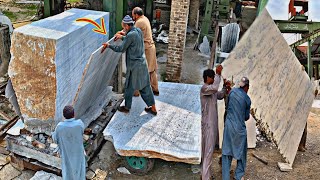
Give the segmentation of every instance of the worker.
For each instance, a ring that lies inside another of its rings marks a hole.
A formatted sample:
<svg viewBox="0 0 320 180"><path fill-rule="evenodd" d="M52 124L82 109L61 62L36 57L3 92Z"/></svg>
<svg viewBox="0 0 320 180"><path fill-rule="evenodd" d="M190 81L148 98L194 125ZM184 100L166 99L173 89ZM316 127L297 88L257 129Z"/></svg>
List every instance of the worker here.
<svg viewBox="0 0 320 180"><path fill-rule="evenodd" d="M157 64L156 49L155 44L153 40L151 26L150 22L146 16L144 16L144 14L143 10L139 7L135 7L132 11L132 15L133 19L135 22L135 27L140 28L143 33L144 42L145 48L145 53L147 62L151 85L154 95L158 96L159 94L158 84L157 73ZM138 97L139 93L137 90L135 93L136 97L137 95Z"/></svg>
<svg viewBox="0 0 320 180"><path fill-rule="evenodd" d="M201 124L202 128L202 153L201 172L202 180L208 180L212 178L211 168L215 146L219 141L218 122L217 99L222 100L227 90L224 88L220 91L218 91L219 86L221 81L221 73L223 68L220 64L216 69L216 74L212 69L208 69L203 72L204 85L202 87L200 93L201 108L202 116Z"/></svg>
<svg viewBox="0 0 320 180"><path fill-rule="evenodd" d="M306 147L307 132L307 123L306 123L303 134L302 135L298 148L298 151L305 152L307 148Z"/></svg>
<svg viewBox="0 0 320 180"><path fill-rule="evenodd" d="M74 116L75 115L73 106L65 106L63 110L63 115L65 118L64 122L59 122L55 130L52 135L53 140L58 144L60 154L61 158L62 178L65 180L85 180L86 176L86 166L85 153L83 143L84 123L79 119L75 119Z"/></svg>
<svg viewBox="0 0 320 180"><path fill-rule="evenodd" d="M240 88L233 88L230 93L228 98L227 107L227 113L224 127L224 131L222 147L222 180L230 180L230 169L231 163L233 158L237 160L237 166L235 172L234 178L237 180L244 179L243 177L245 173L246 164L247 156L247 134L245 121L247 121L250 117L250 111L251 101L247 93L249 89L249 81L247 77L243 77L239 84Z"/></svg>
<svg viewBox="0 0 320 180"><path fill-rule="evenodd" d="M125 106L121 106L117 109L121 112L127 113L130 111L132 103L132 97L135 90L139 90L142 98L147 105L145 111L154 115L157 115L154 96L150 84L150 80L147 66L144 51L144 45L142 31L138 28L134 27L134 22L130 16L126 15L123 19L122 24L126 32L126 36L122 36L121 34L116 33L116 39L121 39L123 40L122 44L118 46L107 43L103 43L102 53L107 48L109 48L116 52L126 52L126 65L127 69L126 73L125 92Z"/></svg>

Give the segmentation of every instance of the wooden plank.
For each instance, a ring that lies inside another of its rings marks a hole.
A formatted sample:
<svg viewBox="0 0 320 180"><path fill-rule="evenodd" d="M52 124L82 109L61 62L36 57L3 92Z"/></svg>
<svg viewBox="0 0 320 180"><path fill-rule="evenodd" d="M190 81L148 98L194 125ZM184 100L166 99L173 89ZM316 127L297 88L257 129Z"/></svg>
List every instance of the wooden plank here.
<svg viewBox="0 0 320 180"><path fill-rule="evenodd" d="M250 81L250 86L248 94L251 98L252 104L251 108L254 116L260 129L266 133L269 139L275 142L280 152L291 167L297 152L298 147L307 119L314 97L313 86L307 74L301 67L300 63L293 53L266 9L257 18L228 57L222 64L224 68L222 76L228 79L234 78L236 85L243 76L247 76ZM224 118L220 115L224 113L219 111L220 121ZM220 103L219 108L225 106Z"/></svg>
<svg viewBox="0 0 320 180"><path fill-rule="evenodd" d="M118 154L125 156L136 156L152 158L160 158L169 161L183 162L193 164L199 164L201 160L201 113L199 93L201 86L197 85L170 83L159 82L160 96L155 96L158 115L154 116L145 112L144 109L146 105L140 97L134 97L132 107L129 114L125 114L117 111L109 123L104 131L104 135L107 140L112 141Z"/></svg>
<svg viewBox="0 0 320 180"><path fill-rule="evenodd" d="M0 116L5 119L5 120L10 121L11 119L8 115L1 110L0 111Z"/></svg>

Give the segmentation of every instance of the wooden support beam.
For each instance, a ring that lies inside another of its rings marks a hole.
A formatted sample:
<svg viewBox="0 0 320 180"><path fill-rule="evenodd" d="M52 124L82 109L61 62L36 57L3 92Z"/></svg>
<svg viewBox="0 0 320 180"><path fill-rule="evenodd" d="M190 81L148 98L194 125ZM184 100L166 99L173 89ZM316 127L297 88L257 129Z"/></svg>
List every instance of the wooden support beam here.
<svg viewBox="0 0 320 180"><path fill-rule="evenodd" d="M8 115L1 110L0 111L0 116L5 119L5 120L10 121L11 119Z"/></svg>

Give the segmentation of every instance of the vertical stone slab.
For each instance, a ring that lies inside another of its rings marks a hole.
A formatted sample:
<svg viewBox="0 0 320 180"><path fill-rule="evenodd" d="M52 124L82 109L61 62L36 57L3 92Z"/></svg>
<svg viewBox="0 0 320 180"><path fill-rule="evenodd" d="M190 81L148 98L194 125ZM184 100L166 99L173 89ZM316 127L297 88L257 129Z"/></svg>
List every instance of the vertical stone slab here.
<svg viewBox="0 0 320 180"><path fill-rule="evenodd" d="M300 63L293 53L266 9L257 18L228 57L222 64L224 66L223 77L230 79L233 77L236 85L243 76L248 76L250 82L250 86L248 94L252 101L252 107L257 124L277 145L280 152L291 167L293 163L298 147L307 119L314 97L312 84L307 74L303 69ZM219 121L223 122L221 109L225 106L220 103L219 108L220 117Z"/></svg>
<svg viewBox="0 0 320 180"><path fill-rule="evenodd" d="M9 75L12 81L13 87L17 95L17 99L23 116L25 120L26 128L34 133L41 132L50 133L58 122L63 121L62 110L65 105L72 104L78 90L81 79L85 68L93 52L101 47L102 43L108 41L109 23L109 13L96 11L72 9L60 14L15 29L12 38L11 52L12 56L9 69ZM88 18L100 24L101 18L104 18L106 27L107 35L96 33L93 30L95 26L86 22L75 22L79 18ZM95 94L93 98L99 95Z"/></svg>
<svg viewBox="0 0 320 180"><path fill-rule="evenodd" d="M183 57L184 50L185 46L188 17L190 0L172 0L171 9L170 26L169 33L168 56L168 60L166 70L166 79L169 81L175 82L179 82L181 78L181 73Z"/></svg>

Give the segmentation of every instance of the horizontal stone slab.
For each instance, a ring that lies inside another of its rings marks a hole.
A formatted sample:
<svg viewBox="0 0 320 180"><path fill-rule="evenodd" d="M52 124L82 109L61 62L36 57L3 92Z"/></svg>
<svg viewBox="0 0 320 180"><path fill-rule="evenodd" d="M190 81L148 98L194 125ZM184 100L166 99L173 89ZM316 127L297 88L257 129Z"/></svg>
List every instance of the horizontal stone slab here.
<svg viewBox="0 0 320 180"><path fill-rule="evenodd" d="M104 132L105 139L112 141L118 154L122 156L134 156L163 159L169 161L181 162L193 164L200 164L201 158L201 117L200 98L199 96L201 85L194 85L171 83L159 82L159 86L160 96L155 96L158 115L154 116L145 112L144 109L146 105L140 97L134 97L132 107L129 113L125 114L118 111L116 113L109 123Z"/></svg>

